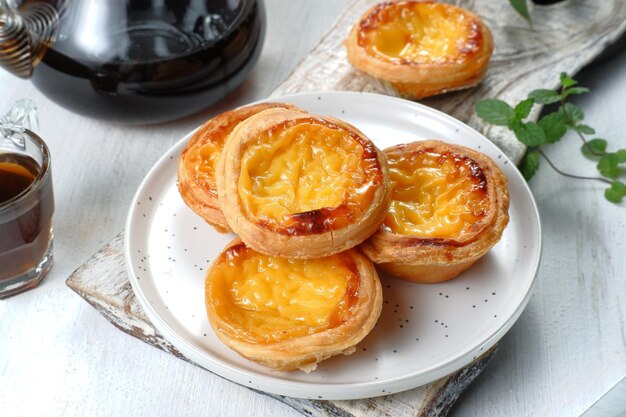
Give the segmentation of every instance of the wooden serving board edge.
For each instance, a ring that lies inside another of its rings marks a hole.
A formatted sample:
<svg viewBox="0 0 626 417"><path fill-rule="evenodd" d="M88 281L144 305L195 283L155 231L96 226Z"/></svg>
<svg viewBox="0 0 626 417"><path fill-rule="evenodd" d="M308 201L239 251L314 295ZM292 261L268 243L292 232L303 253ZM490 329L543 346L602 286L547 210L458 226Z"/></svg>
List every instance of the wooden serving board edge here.
<svg viewBox="0 0 626 417"><path fill-rule="evenodd" d="M127 276L124 253L124 234L120 233L89 260L72 273L65 283L115 326L124 332L150 345L158 348L190 363L199 366L180 352L160 334L147 318L133 291ZM439 417L451 407L461 393L480 373L491 360L497 349L497 344L465 368L430 384L401 393L367 399L343 401L333 400L314 400L294 398L262 392L288 405L303 414L316 417L327 416L361 417L368 416L388 416L407 417L420 416Z"/></svg>

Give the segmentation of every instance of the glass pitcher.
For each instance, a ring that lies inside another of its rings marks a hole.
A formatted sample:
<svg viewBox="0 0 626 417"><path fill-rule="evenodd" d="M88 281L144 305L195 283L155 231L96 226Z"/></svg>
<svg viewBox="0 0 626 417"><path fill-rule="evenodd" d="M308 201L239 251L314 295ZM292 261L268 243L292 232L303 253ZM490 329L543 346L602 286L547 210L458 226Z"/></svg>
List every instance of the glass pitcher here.
<svg viewBox="0 0 626 417"><path fill-rule="evenodd" d="M143 124L171 120L195 113L219 100L241 83L258 58L264 40L265 18L262 0L74 0L22 1L0 0L0 66L21 78L29 78L42 93L57 103L76 113L120 123Z"/></svg>

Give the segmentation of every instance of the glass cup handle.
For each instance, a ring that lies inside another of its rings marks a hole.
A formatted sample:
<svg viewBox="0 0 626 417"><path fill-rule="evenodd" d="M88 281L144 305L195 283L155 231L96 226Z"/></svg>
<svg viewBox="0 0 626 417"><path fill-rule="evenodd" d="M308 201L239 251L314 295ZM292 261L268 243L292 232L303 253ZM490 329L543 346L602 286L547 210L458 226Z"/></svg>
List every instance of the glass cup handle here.
<svg viewBox="0 0 626 417"><path fill-rule="evenodd" d="M23 150L25 148L26 138L25 140L26 130L38 132L38 121L36 113L36 105L31 99L20 99L15 102L7 114L0 117L0 144L5 141L10 141L13 146Z"/></svg>

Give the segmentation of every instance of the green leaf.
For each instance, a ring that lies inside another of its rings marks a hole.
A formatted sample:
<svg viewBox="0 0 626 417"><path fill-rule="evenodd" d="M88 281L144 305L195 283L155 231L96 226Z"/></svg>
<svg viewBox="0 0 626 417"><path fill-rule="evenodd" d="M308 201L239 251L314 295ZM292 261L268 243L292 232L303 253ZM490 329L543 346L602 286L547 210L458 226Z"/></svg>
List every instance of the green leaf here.
<svg viewBox="0 0 626 417"><path fill-rule="evenodd" d="M507 125L508 128L512 131L514 131L519 125L523 124L523 122L517 118L515 117L511 119Z"/></svg>
<svg viewBox="0 0 626 417"><path fill-rule="evenodd" d="M561 95L557 92L553 90L543 89L538 89L531 92L527 97L533 99L536 103L543 104L549 104L557 102L561 100Z"/></svg>
<svg viewBox="0 0 626 417"><path fill-rule="evenodd" d="M564 92L565 95L576 94L581 94L590 92L590 89L589 89L585 87L574 87L570 88L566 88Z"/></svg>
<svg viewBox="0 0 626 417"><path fill-rule="evenodd" d="M617 160L621 163L625 163L626 161L626 149L620 149L615 153Z"/></svg>
<svg viewBox="0 0 626 417"><path fill-rule="evenodd" d="M476 105L476 111L478 116L485 121L494 125L504 126L508 125L509 121L515 117L515 113L512 107L502 100L492 99L486 99L479 101Z"/></svg>
<svg viewBox="0 0 626 417"><path fill-rule="evenodd" d="M587 125L583 124L579 124L574 127L574 130L580 133L590 135L595 133L595 129Z"/></svg>
<svg viewBox="0 0 626 417"><path fill-rule="evenodd" d="M605 198L609 201L614 203L618 203L622 201L622 200L626 195L626 184L618 181L613 181L611 187L605 190Z"/></svg>
<svg viewBox="0 0 626 417"><path fill-rule="evenodd" d="M561 139L566 132L567 131L566 118L563 112L554 112L548 114L540 119L538 124L544 132L546 143L553 143Z"/></svg>
<svg viewBox="0 0 626 417"><path fill-rule="evenodd" d="M509 1L511 5L519 15L523 17L531 26L532 24L531 18L530 16L527 5L526 0L509 0Z"/></svg>
<svg viewBox="0 0 626 417"><path fill-rule="evenodd" d="M517 104L514 109L515 115L521 120L525 118L529 115L532 108L534 104L534 100L532 99L526 99Z"/></svg>
<svg viewBox="0 0 626 417"><path fill-rule="evenodd" d="M579 107L572 103L564 103L563 109L570 125L575 125L579 122L584 119L584 114Z"/></svg>
<svg viewBox="0 0 626 417"><path fill-rule="evenodd" d="M539 153L535 150L529 150L524 157L521 162L520 167L520 171L524 177L527 181L531 179L539 168L539 161L540 163Z"/></svg>
<svg viewBox="0 0 626 417"><path fill-rule="evenodd" d="M607 145L607 141L603 139L599 138L595 138L582 145L581 150L582 154L590 158L596 157L600 155L604 155L606 150Z"/></svg>
<svg viewBox="0 0 626 417"><path fill-rule="evenodd" d="M598 171L604 176L608 178L614 178L618 175L619 171L618 164L620 163L616 154L610 153L612 154L607 154L601 157L598 162L597 167Z"/></svg>
<svg viewBox="0 0 626 417"><path fill-rule="evenodd" d="M517 123L513 125L513 130L515 134L519 141L530 147L534 147L538 146L543 145L546 141L545 135L541 127L537 123L531 122L526 123Z"/></svg>
<svg viewBox="0 0 626 417"><path fill-rule="evenodd" d="M567 88L573 86L577 84L577 81L576 81L570 77L564 72L563 71L560 75L560 82L563 87Z"/></svg>

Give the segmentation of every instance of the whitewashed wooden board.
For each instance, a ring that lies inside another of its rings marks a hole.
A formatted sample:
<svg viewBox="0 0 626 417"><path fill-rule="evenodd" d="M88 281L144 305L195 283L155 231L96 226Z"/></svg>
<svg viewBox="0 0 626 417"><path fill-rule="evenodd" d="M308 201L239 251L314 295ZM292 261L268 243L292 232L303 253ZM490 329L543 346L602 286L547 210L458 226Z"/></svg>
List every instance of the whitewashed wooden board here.
<svg viewBox="0 0 626 417"><path fill-rule="evenodd" d="M492 29L496 45L495 53L486 79L479 87L425 100L421 102L450 114L476 128L497 144L513 160L519 162L525 149L507 132L501 129L484 126L474 115L474 106L477 100L487 97L496 97L511 102L520 101L533 88L557 87L557 74L562 71L574 74L599 54L626 30L626 3L622 0L609 0L601 2L589 2L582 0L567 0L551 6L536 6L531 10L535 29L531 29L510 7L506 1L476 0L447 2L460 5L478 13ZM122 233L91 258L68 278L67 284L120 329L148 343L187 360L156 331L146 318L135 298L127 278L124 263ZM364 400L346 401L313 401L274 396L307 416L445 416L460 394L473 380L494 355L492 350L463 370L426 386L395 395ZM353 0L321 41L271 96L318 90L343 90L381 92L377 84L348 64L341 44L351 26L366 9L378 2L371 0ZM536 111L531 118L539 116Z"/></svg>
<svg viewBox="0 0 626 417"><path fill-rule="evenodd" d="M77 270L68 279L67 284L119 329L147 343L192 363L163 337L148 320L129 283L126 270L123 249L124 243L123 234L120 234ZM383 416L406 417L415 416L432 417L445 416L458 397L490 361L497 349L497 345L468 366L446 377L425 386L397 394L361 400L337 401L327 401L300 399L271 394L267 394L285 403L304 414L315 416Z"/></svg>

